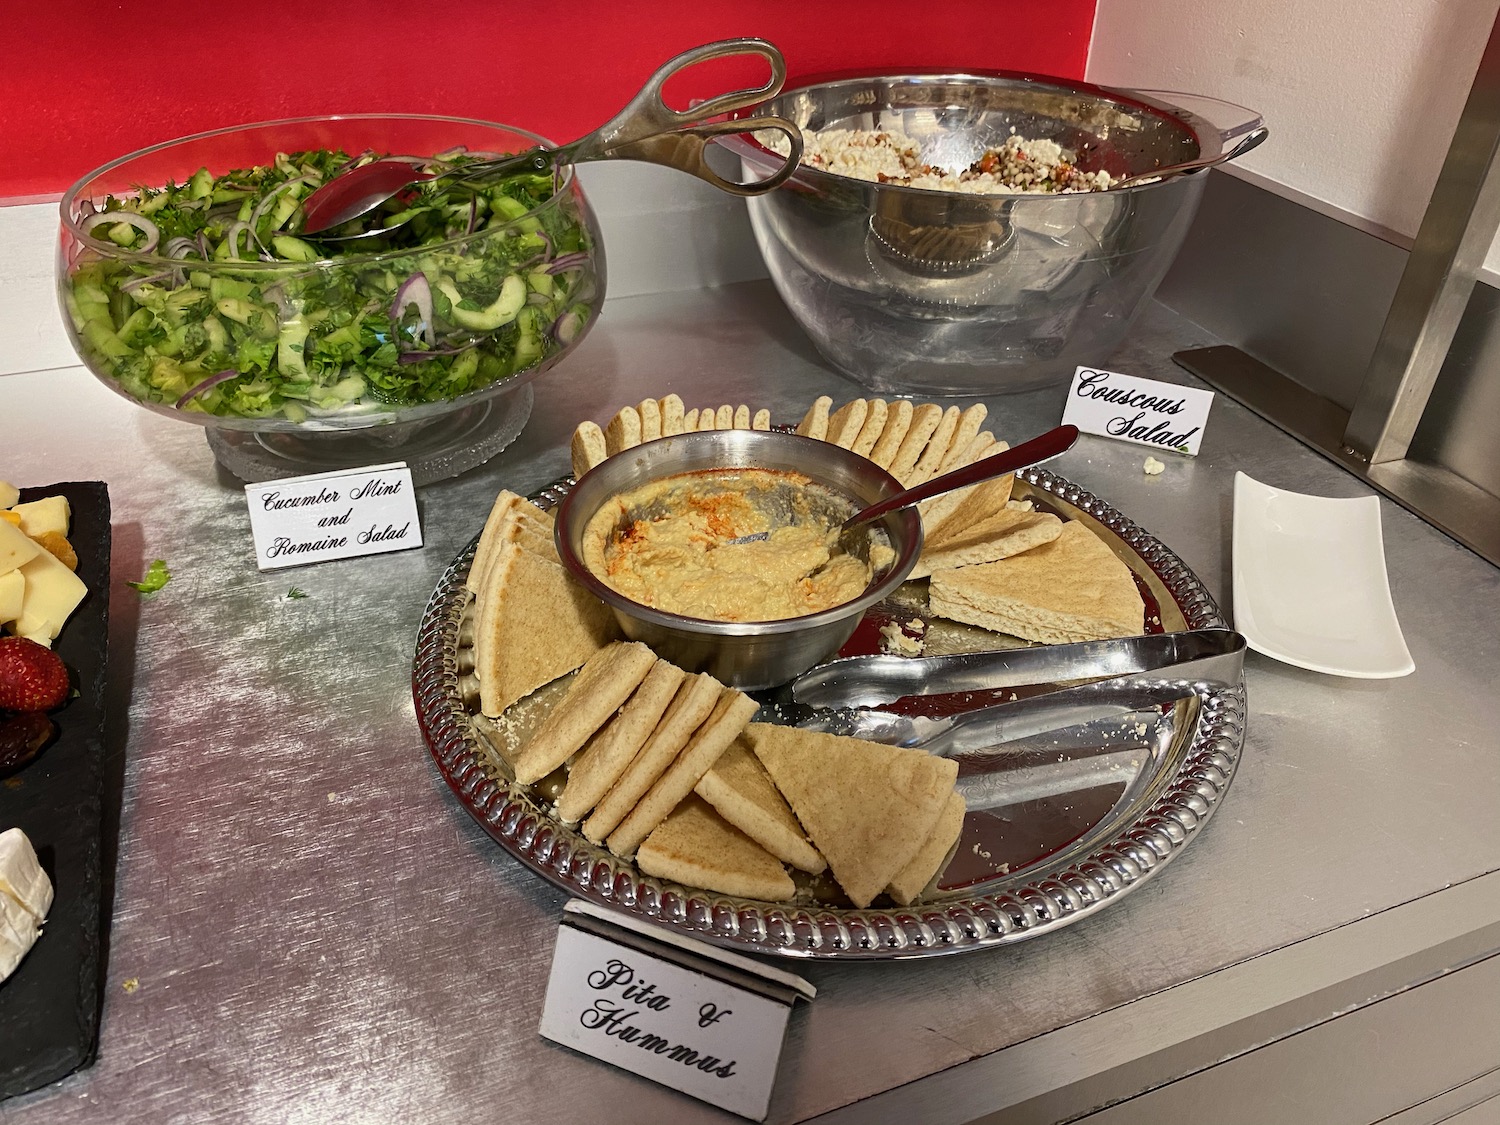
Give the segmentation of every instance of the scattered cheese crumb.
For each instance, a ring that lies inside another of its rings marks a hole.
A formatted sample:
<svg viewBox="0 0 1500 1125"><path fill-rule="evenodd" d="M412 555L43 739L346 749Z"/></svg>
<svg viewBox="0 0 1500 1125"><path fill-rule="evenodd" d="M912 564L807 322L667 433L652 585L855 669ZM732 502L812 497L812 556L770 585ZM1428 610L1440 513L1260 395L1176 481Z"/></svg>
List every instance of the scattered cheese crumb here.
<svg viewBox="0 0 1500 1125"><path fill-rule="evenodd" d="M1143 470L1146 475L1151 476L1159 475L1163 473L1166 467L1164 463L1148 455L1143 465Z"/></svg>
<svg viewBox="0 0 1500 1125"><path fill-rule="evenodd" d="M122 983L122 988L126 993L131 994L135 993L139 987L139 979L133 977L125 979Z"/></svg>

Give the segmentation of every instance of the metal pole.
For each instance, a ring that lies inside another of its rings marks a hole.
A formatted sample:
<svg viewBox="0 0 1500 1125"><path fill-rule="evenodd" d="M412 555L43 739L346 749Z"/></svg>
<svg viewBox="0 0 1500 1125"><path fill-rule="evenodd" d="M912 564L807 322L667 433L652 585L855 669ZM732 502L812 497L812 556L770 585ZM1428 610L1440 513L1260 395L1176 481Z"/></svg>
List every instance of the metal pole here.
<svg viewBox="0 0 1500 1125"><path fill-rule="evenodd" d="M1344 438L1346 452L1374 464L1404 459L1468 302L1477 273L1500 225L1500 171L1496 160L1500 147L1500 22L1493 26L1469 95L1351 414Z"/></svg>

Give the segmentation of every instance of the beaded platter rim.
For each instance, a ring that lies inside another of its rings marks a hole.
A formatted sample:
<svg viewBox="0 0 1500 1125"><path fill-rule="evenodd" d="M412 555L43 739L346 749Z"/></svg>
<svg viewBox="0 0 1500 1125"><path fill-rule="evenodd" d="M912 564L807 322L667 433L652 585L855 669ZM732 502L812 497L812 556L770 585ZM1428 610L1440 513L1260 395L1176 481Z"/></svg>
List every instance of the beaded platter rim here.
<svg viewBox="0 0 1500 1125"><path fill-rule="evenodd" d="M1150 800L1118 807L1086 835L1099 842L1080 853L1070 848L974 888L912 907L856 909L753 901L682 886L644 875L630 862L614 856L556 820L527 787L495 780L482 765L483 752L461 690L459 631L468 599L465 582L477 542L477 535L442 574L421 620L413 660L413 693L416 715L434 762L460 803L499 845L529 869L571 894L728 949L795 959L891 960L954 954L1014 943L1069 925L1114 903L1158 873L1200 833L1230 786L1243 747L1247 707L1243 682L1232 688L1193 685L1199 703L1191 732L1183 734L1181 752L1160 758L1144 787ZM1198 577L1163 543L1097 496L1042 468L1030 468L1016 474L1051 503L1089 516L1153 572L1180 611L1187 628L1223 627L1226 623L1214 599ZM544 508L558 504L573 484L566 478L531 497Z"/></svg>

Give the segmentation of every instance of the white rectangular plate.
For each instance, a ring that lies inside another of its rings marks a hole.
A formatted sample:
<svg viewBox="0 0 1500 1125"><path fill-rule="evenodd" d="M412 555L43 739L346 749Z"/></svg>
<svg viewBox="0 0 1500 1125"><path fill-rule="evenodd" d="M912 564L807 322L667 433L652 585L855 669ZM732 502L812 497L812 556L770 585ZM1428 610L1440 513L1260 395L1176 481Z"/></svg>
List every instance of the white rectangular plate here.
<svg viewBox="0 0 1500 1125"><path fill-rule="evenodd" d="M1341 499L1306 495L1267 486L1239 472L1235 479L1232 569L1235 625L1252 649L1289 664L1329 674L1363 678L1390 678L1408 675L1416 668L1406 645L1392 603L1385 564L1379 499L1375 496Z"/></svg>

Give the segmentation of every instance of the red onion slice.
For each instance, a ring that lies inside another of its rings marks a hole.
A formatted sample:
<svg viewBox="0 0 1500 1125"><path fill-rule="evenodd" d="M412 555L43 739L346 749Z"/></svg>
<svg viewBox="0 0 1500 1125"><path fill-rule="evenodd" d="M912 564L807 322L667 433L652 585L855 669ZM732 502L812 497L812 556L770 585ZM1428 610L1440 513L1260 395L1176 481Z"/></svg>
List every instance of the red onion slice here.
<svg viewBox="0 0 1500 1125"><path fill-rule="evenodd" d="M160 236L159 228L149 219L133 212L121 210L122 211L97 212L82 219L80 226L85 233L91 233L95 227L105 224L125 223L142 232L147 239L143 246L130 248L132 252L149 253L157 246Z"/></svg>
<svg viewBox="0 0 1500 1125"><path fill-rule="evenodd" d="M177 259L185 258L199 249L198 244L193 239L180 235L172 238L167 241L164 248L167 257Z"/></svg>
<svg viewBox="0 0 1500 1125"><path fill-rule="evenodd" d="M553 260L543 271L549 274L555 274L578 268L586 264L589 260L589 253L579 251L563 255Z"/></svg>
<svg viewBox="0 0 1500 1125"><path fill-rule="evenodd" d="M132 292L143 285L159 283L170 279L175 271L167 270L151 275L134 277L121 284L120 288L122 292Z"/></svg>
<svg viewBox="0 0 1500 1125"><path fill-rule="evenodd" d="M552 324L549 334L557 343L563 346L568 346L576 339L583 324L583 317L575 311L568 311L561 316Z"/></svg>
<svg viewBox="0 0 1500 1125"><path fill-rule="evenodd" d="M174 404L177 409L181 409L193 399L223 382L240 377L241 373L234 369L227 369L205 378L181 396Z"/></svg>
<svg viewBox="0 0 1500 1125"><path fill-rule="evenodd" d="M430 344L435 343L435 333L433 325L433 299L430 285L424 273L418 270L405 280L395 293L389 313L393 326L399 321L409 305L416 306L419 319L419 336Z"/></svg>
<svg viewBox="0 0 1500 1125"><path fill-rule="evenodd" d="M475 345L469 343L458 347L420 351L410 351L401 353L398 357L398 365L408 365L444 356L450 356L459 354L468 350Z"/></svg>
<svg viewBox="0 0 1500 1125"><path fill-rule="evenodd" d="M248 220L249 227L253 232L257 231L259 222L267 210L279 195L297 185L310 184L317 178L308 174L284 182L268 192L252 212ZM259 242L258 232L255 240Z"/></svg>

